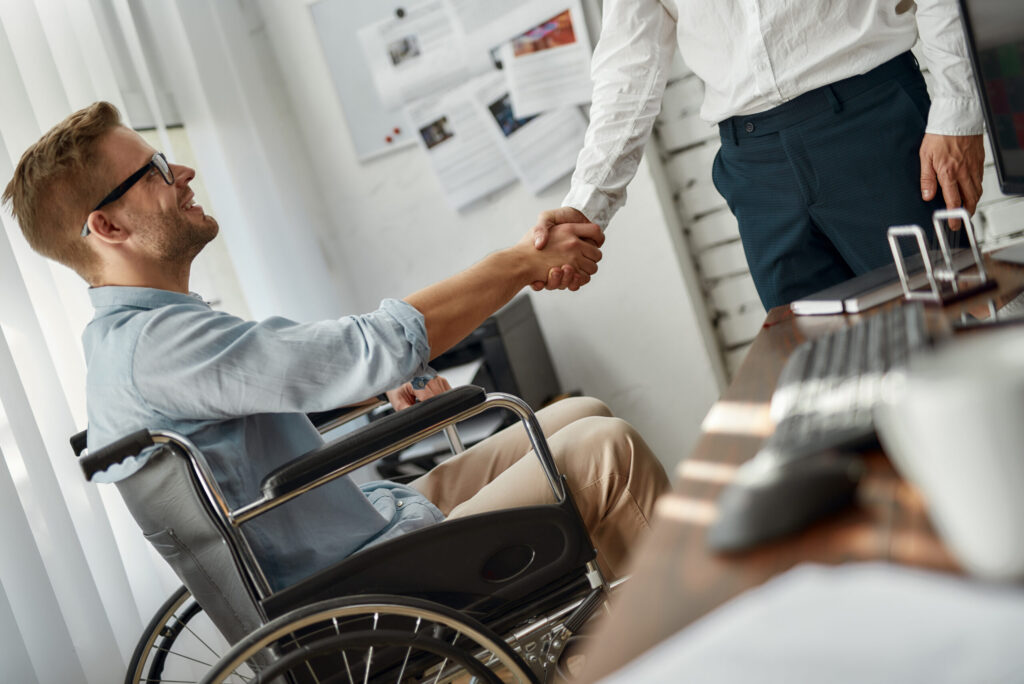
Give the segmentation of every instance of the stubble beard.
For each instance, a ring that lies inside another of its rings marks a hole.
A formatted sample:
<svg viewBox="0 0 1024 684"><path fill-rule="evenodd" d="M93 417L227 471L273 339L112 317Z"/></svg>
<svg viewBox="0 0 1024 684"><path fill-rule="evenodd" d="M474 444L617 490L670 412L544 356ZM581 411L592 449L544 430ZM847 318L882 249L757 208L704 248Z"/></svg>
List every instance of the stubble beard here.
<svg viewBox="0 0 1024 684"><path fill-rule="evenodd" d="M151 250L163 261L173 263L189 264L218 233L219 227L215 219L204 214L202 222L190 221L187 217L162 215L152 219L144 234Z"/></svg>

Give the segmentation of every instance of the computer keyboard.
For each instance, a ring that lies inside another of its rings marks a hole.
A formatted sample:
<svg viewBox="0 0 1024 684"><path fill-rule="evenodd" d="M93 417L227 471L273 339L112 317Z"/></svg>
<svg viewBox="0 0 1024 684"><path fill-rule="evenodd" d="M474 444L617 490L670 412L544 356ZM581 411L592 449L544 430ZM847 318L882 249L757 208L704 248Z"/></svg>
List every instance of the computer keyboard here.
<svg viewBox="0 0 1024 684"><path fill-rule="evenodd" d="M784 461L831 448L852 446L874 437L870 411L877 401L884 376L889 370L903 366L912 353L928 342L922 304L912 303L884 311L857 324L803 344L794 351L784 367L771 400L770 411L776 428L757 455Z"/></svg>
<svg viewBox="0 0 1024 684"><path fill-rule="evenodd" d="M861 470L860 461L836 454L835 450L856 450L873 444L876 439L872 421L872 407L878 402L887 372L905 365L910 356L929 342L921 303L909 303L885 310L854 325L801 345L794 351L784 367L771 400L770 411L776 428L753 458L739 468L736 479L727 486L718 500L718 518L709 531L710 546L722 550L738 550L796 530L852 501Z"/></svg>

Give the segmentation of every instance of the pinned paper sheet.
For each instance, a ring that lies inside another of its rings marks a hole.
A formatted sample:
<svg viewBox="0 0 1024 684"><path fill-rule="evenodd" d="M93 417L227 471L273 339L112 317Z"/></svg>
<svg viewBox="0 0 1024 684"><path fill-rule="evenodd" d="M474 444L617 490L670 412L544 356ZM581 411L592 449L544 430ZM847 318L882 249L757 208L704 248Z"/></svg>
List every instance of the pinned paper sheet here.
<svg viewBox="0 0 1024 684"><path fill-rule="evenodd" d="M555 182L573 171L579 151L582 147L587 125L586 120L577 107L565 107L525 118L517 118L514 113L506 80L499 73L479 80L473 94L496 142L523 184L534 194L538 194Z"/></svg>
<svg viewBox="0 0 1024 684"><path fill-rule="evenodd" d="M464 86L438 96L414 102L407 110L415 128L418 132L420 145L427 153L429 160L448 201L454 208L459 209L515 181L516 174L497 145L484 118L473 99L474 81Z"/></svg>
<svg viewBox="0 0 1024 684"><path fill-rule="evenodd" d="M516 2L505 0L442 0L452 17L470 69L477 71L498 62L497 50L505 43L567 9L566 0L523 0Z"/></svg>
<svg viewBox="0 0 1024 684"><path fill-rule="evenodd" d="M568 7L518 35L500 48L499 56L508 80L513 109L517 117L524 117L560 107L590 103L592 91L590 76L591 47L585 24L580 0L571 0Z"/></svg>
<svg viewBox="0 0 1024 684"><path fill-rule="evenodd" d="M449 88L465 81L469 74L465 66L460 45L455 39L454 28L450 15L444 8L440 0L409 5L398 14L360 29L358 35L380 97L385 106L392 107L409 103L420 98L435 96Z"/></svg>

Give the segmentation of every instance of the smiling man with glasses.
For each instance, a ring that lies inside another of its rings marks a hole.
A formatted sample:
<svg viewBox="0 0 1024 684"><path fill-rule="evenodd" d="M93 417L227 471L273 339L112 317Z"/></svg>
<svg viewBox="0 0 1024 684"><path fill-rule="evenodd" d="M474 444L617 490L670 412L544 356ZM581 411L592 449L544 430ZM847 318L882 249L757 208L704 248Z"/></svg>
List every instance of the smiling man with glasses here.
<svg viewBox="0 0 1024 684"><path fill-rule="evenodd" d="M193 199L191 167L169 163L136 133L122 125L116 108L100 102L69 117L25 152L4 195L33 249L76 270L92 286L89 291L96 313L83 335L87 363L88 443L93 450L139 428L174 430L189 437L206 455L230 506L255 498L262 476L323 442L305 414L357 403L391 389L391 397L413 393L408 380L431 373L426 363L462 339L526 285L567 262L586 274L596 273L602 237L596 227L583 225L555 231L547 249L537 251L528 236L512 247L494 253L460 273L399 300L386 298L375 312L304 324L276 317L256 322L213 310L188 288L191 263L220 227ZM550 488L520 429L509 429L480 443L408 486L377 482L360 486L343 477L251 523L246 534L275 588L283 587L365 546L450 517L550 501ZM621 574L628 550L646 530L655 499L668 485L666 474L636 431L595 399L572 397L537 413L608 573ZM152 482L153 500L160 500L161 453L149 453L103 474L104 481ZM421 400L444 384L436 380L414 394Z"/></svg>

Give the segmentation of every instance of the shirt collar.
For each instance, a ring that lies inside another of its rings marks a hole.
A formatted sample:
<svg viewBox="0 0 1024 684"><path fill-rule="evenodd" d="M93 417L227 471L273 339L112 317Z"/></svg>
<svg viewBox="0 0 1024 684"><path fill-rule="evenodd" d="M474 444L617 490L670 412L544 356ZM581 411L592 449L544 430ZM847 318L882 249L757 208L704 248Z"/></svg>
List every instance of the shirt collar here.
<svg viewBox="0 0 1024 684"><path fill-rule="evenodd" d="M168 305L181 304L199 304L210 307L197 293L186 294L159 289L139 287L111 286L89 288L89 295L93 305L97 309L105 307L122 306L127 306L148 309L153 309Z"/></svg>

